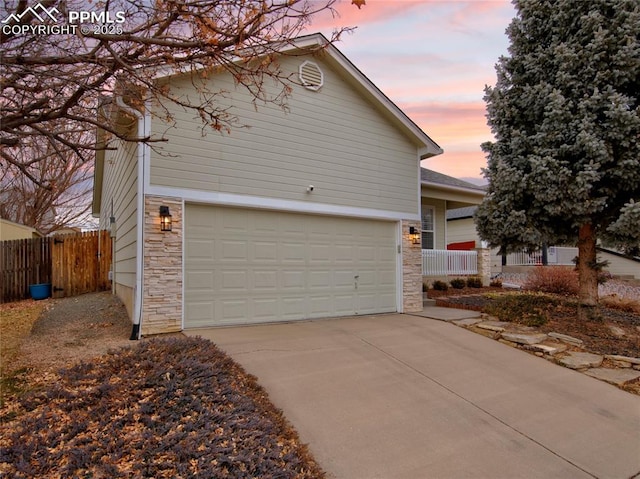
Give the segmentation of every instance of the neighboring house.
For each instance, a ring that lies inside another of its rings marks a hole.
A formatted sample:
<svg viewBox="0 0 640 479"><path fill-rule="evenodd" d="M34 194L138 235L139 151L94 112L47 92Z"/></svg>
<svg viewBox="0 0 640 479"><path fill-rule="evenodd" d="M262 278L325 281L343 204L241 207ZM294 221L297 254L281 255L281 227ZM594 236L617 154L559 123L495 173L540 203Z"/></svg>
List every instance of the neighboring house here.
<svg viewBox="0 0 640 479"><path fill-rule="evenodd" d="M454 209L447 212L447 233L449 241L447 247L451 249L466 249L472 247L478 247L482 244L476 229L473 216L477 206ZM503 266L503 258L498 253L498 248L491 249L491 269L492 275L503 273L527 272L531 266L542 265L542 253L538 251L530 254L522 252L508 254L506 260L507 264ZM640 279L640 258L635 258L607 248L598 248L598 260L609 262L606 268L613 276ZM566 247L550 246L547 251L547 260L549 265L573 266L578 252L577 247Z"/></svg>
<svg viewBox="0 0 640 479"><path fill-rule="evenodd" d="M140 137L165 135L168 141L152 149L142 144L121 142L117 151L100 152L96 158L93 212L103 228L110 228L115 236L114 288L129 310L135 327L132 336L177 331L188 328L389 312L408 312L422 310L420 245L412 243L410 228L421 229L419 161L443 153L441 149L320 33L302 37L286 48L297 48L297 54L279 58L282 68L299 77L302 85L294 85L287 110L268 104L255 109L249 96L224 72L209 78L230 93L219 101L249 127L234 129L229 135L210 132L203 137L201 123L175 105L167 105L176 119L175 125L166 124L150 111L138 113L118 97L110 104L118 126ZM193 80L187 73L158 79L177 96L196 95ZM172 231L161 231L160 211L171 214ZM304 48L326 46L320 53L304 55Z"/></svg>
<svg viewBox="0 0 640 479"><path fill-rule="evenodd" d="M49 236L54 236L70 234L77 234L82 233L82 229L78 227L65 227L58 229L48 235Z"/></svg>
<svg viewBox="0 0 640 479"><path fill-rule="evenodd" d="M445 250L450 243L457 241L457 237L452 240L447 222L447 216L451 210L474 207L482 202L485 192L483 187L421 167L421 205L422 227L422 249L438 249Z"/></svg>
<svg viewBox="0 0 640 479"><path fill-rule="evenodd" d="M0 241L4 241L20 239L28 239L41 237L45 236L34 228L0 218Z"/></svg>

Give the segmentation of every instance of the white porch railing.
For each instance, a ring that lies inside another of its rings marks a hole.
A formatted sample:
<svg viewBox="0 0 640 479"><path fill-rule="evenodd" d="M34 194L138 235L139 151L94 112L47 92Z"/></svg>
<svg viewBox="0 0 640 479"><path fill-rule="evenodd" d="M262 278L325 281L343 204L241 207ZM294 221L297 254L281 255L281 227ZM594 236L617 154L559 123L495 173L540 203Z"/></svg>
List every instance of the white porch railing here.
<svg viewBox="0 0 640 479"><path fill-rule="evenodd" d="M578 252L577 248L573 247L562 247L552 246L548 248L548 265L572 265L574 264L572 260L577 256ZM532 253L528 253L524 252L517 252L507 255L507 265L521 266L540 265L542 264L542 251L537 251Z"/></svg>
<svg viewBox="0 0 640 479"><path fill-rule="evenodd" d="M426 276L463 275L474 275L478 274L477 261L477 251L432 250L428 250L422 249L422 274Z"/></svg>

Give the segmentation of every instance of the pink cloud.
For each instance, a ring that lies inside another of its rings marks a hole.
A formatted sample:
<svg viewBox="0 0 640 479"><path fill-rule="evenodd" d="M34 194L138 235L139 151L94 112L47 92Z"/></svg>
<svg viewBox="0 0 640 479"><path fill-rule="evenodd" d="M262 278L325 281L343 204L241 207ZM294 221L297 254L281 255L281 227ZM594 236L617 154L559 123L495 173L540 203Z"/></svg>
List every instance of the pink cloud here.
<svg viewBox="0 0 640 479"><path fill-rule="evenodd" d="M482 151L474 152L454 151L447 151L443 154L427 160L422 161L422 166L426 168L432 169L454 177L461 177L482 178L481 168L486 167L486 159Z"/></svg>
<svg viewBox="0 0 640 479"><path fill-rule="evenodd" d="M351 0L339 0L334 6L337 16L333 17L329 11L324 11L313 17L311 26L309 28L310 31L325 30L344 26L353 27L360 25L369 24L390 20L392 18L402 16L412 9L420 6L424 1L417 0L401 1L384 1L368 0L366 4L360 9L351 4Z"/></svg>

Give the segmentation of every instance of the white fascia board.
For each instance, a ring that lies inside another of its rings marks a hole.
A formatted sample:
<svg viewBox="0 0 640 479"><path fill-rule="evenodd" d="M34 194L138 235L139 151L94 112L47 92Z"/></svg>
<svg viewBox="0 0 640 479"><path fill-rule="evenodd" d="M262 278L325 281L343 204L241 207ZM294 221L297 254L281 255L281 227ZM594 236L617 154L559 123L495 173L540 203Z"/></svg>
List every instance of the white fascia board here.
<svg viewBox="0 0 640 479"><path fill-rule="evenodd" d="M441 190L446 191L459 192L471 194L476 195L483 198L486 194L486 192L481 190L469 188L460 187L449 185L444 185L440 183L430 182L426 181L422 181L420 186L430 187Z"/></svg>
<svg viewBox="0 0 640 479"><path fill-rule="evenodd" d="M315 214L375 219L391 221L408 220L420 220L419 214L364 208L318 203L243 195L229 193L209 192L197 190L149 185L145 189L145 193L149 195L181 198L184 202L188 202L224 206L274 210L286 212Z"/></svg>

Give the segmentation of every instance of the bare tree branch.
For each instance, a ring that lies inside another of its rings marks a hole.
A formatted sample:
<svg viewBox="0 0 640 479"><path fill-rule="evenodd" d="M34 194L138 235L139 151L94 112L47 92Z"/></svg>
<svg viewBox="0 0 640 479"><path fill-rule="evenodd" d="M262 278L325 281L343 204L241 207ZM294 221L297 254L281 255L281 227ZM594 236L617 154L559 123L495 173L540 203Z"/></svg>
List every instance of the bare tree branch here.
<svg viewBox="0 0 640 479"><path fill-rule="evenodd" d="M189 100L174 98L156 82L157 69L170 67L176 71L223 69L231 73L238 84L247 89L257 102L270 102L285 107L292 79L281 73L277 61L257 61L277 55L279 46L288 44L308 26L313 15L326 10L334 13L333 4L338 0L156 0L152 3L133 0L113 0L101 3L88 3L82 0L43 0L36 4L23 0L5 0L0 27L0 133L1 161L35 184L46 187L46 176L34 173L37 162L47 163L52 152L72 154L76 160L82 162L92 158L96 147L77 132L99 129L109 132L112 137L130 141L154 142L163 141L162 137L132 138L130 133L117 126L111 117L97 114L102 98L119 93L117 80L124 77L128 88L139 95L131 97L132 106L141 108L144 99L174 102L198 115L205 127L226 131L239 124L216 100L226 93L209 86L199 88L200 97ZM70 23L76 13L89 11L110 21L99 23ZM39 34L36 28L55 27L75 28L75 33ZM268 77L280 84L280 93L268 98L264 86ZM32 147L34 140L57 146L50 151ZM342 30L334 33L332 41L339 37ZM100 147L112 148L108 143Z"/></svg>

